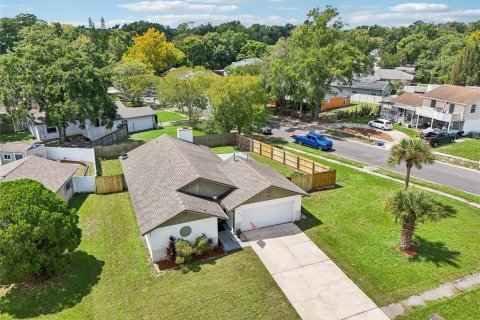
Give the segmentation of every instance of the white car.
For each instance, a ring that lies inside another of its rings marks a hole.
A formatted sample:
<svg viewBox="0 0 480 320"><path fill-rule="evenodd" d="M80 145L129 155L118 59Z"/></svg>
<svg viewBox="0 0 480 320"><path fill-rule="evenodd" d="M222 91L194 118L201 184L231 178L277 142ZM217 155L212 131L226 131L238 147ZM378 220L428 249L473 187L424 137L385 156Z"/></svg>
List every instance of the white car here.
<svg viewBox="0 0 480 320"><path fill-rule="evenodd" d="M393 128L393 126L390 120L382 119L374 119L376 120L369 121L368 124L371 127L380 128L378 129L387 130L392 130Z"/></svg>

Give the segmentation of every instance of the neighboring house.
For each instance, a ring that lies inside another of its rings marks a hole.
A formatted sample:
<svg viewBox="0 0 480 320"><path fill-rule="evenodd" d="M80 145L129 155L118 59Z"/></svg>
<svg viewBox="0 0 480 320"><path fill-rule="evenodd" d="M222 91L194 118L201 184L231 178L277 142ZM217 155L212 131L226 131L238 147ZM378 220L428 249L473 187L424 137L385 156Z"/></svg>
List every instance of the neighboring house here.
<svg viewBox="0 0 480 320"><path fill-rule="evenodd" d="M208 148L166 135L165 134L129 152L121 162L141 234L145 239L152 261L164 260L170 236L194 241L196 237L205 234L213 239L214 243L218 244L218 223L226 219L231 229L244 231L267 226L300 220L301 198L305 192L273 170L251 160L247 160L236 157L223 161ZM182 137L191 140L184 131Z"/></svg>
<svg viewBox="0 0 480 320"><path fill-rule="evenodd" d="M0 144L0 164L4 165L11 162L25 158L30 155L37 155L46 158L45 147L43 144L29 143L12 142L8 142L4 144Z"/></svg>
<svg viewBox="0 0 480 320"><path fill-rule="evenodd" d="M234 68L239 67L243 67L243 66L255 64L263 62L263 60L258 58L246 58L248 59L244 59L234 62L233 61L230 65L230 67Z"/></svg>
<svg viewBox="0 0 480 320"><path fill-rule="evenodd" d="M157 124L156 112L151 107L127 107L120 101L116 100L117 109L117 113L112 127L110 128L98 122L94 123L88 120L82 129L79 122L69 124L65 130L67 136L82 135L91 141L97 140L117 130L122 125L127 125L128 132L137 132L156 128ZM40 112L38 105L32 108L29 113L28 126L30 133L39 141L45 141L59 139L59 133L56 127L47 125L45 121L45 112Z"/></svg>
<svg viewBox="0 0 480 320"><path fill-rule="evenodd" d="M458 86L445 84L423 94L423 101L422 106L416 109L416 113L417 117L416 126L422 123L435 127L450 129L462 130L466 132L480 130L480 88Z"/></svg>
<svg viewBox="0 0 480 320"><path fill-rule="evenodd" d="M423 94L415 93L411 92L407 92L402 95L384 100L382 103L381 118L392 119L396 122L405 124L414 125L414 121L416 120L416 109L422 106L423 102Z"/></svg>
<svg viewBox="0 0 480 320"><path fill-rule="evenodd" d="M387 96L391 94L392 89L390 83L386 81L375 80L370 77L366 78L363 78L353 81L351 85L345 85L338 83L334 83L332 86L338 89L343 93L358 94L370 95L377 96Z"/></svg>
<svg viewBox="0 0 480 320"><path fill-rule="evenodd" d="M414 75L416 71L416 67L414 66L405 66L401 67L395 67L395 69L400 71Z"/></svg>
<svg viewBox="0 0 480 320"><path fill-rule="evenodd" d="M343 92L336 88L332 88L330 93L326 95L324 99L321 103L321 111L324 111L337 108L349 106L350 104L350 99L351 93L345 92Z"/></svg>
<svg viewBox="0 0 480 320"><path fill-rule="evenodd" d="M384 69L380 68L380 69L375 70L373 78L380 81L386 81L391 83L394 82L400 82L404 84L405 85L409 85L412 81L414 79L414 75L409 73L405 72L395 69Z"/></svg>
<svg viewBox="0 0 480 320"><path fill-rule="evenodd" d="M72 178L77 170L77 166L50 160L38 156L32 155L22 159L0 166L0 182L26 178L38 181L67 201L70 199L73 194L73 185Z"/></svg>

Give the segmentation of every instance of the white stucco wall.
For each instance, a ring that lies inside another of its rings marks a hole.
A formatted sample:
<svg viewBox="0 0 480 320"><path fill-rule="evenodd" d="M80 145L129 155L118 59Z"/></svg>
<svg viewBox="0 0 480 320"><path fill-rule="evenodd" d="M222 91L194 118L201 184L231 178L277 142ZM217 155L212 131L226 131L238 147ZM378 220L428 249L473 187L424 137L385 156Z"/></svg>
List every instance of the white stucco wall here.
<svg viewBox="0 0 480 320"><path fill-rule="evenodd" d="M480 129L480 119L474 119L472 120L465 120L463 125L463 129L462 130L466 133L468 133L470 131L479 131Z"/></svg>
<svg viewBox="0 0 480 320"><path fill-rule="evenodd" d="M128 130L130 133L139 131L143 131L151 129L153 129L155 126L154 116L145 116L143 117L142 117L127 119Z"/></svg>
<svg viewBox="0 0 480 320"><path fill-rule="evenodd" d="M45 147L46 157L47 159L56 160L66 160L87 161L91 162L95 165L95 153L93 148L77 148L55 147Z"/></svg>
<svg viewBox="0 0 480 320"><path fill-rule="evenodd" d="M72 178L73 185L73 189L75 193L91 193L96 192L96 181L95 176L78 176Z"/></svg>
<svg viewBox="0 0 480 320"><path fill-rule="evenodd" d="M235 229L239 228L243 231L251 230L252 228L251 223L256 224L259 228L278 224L279 220L275 220L275 208L284 205L282 208L287 208L291 214L288 217L290 221L298 221L301 217L301 195L292 196L265 201L248 204L240 206L235 209ZM253 211L259 218L262 224L258 223L253 216L252 221L244 221L243 214L251 216ZM282 218L286 217L285 211L280 214ZM259 216L265 214L264 218ZM281 222L287 222L286 220Z"/></svg>
<svg viewBox="0 0 480 320"><path fill-rule="evenodd" d="M169 237L173 235L176 238L182 238L193 243L196 238L204 233L213 239L215 245L218 245L218 219L213 217L204 219L158 228L145 235L144 237L147 243L151 257L154 262L166 259L165 258L165 250L168 246L169 241ZM191 234L187 237L182 237L180 234L180 229L184 226L188 226L192 228Z"/></svg>

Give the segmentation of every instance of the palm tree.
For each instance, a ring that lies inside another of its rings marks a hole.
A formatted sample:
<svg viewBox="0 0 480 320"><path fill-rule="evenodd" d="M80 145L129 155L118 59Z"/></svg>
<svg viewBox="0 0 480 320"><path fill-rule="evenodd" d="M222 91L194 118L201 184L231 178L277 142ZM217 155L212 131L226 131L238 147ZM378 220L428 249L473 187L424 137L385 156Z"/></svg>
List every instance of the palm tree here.
<svg viewBox="0 0 480 320"><path fill-rule="evenodd" d="M431 148L428 143L423 140L419 138L409 139L411 138L405 138L391 148L390 153L388 160L388 164L392 166L399 165L404 161L407 169L405 180L405 190L408 189L411 171L411 168L414 167L418 169L422 169L422 164L433 164L435 158Z"/></svg>
<svg viewBox="0 0 480 320"><path fill-rule="evenodd" d="M426 221L427 220L435 220L441 217L440 207L435 202L425 191L420 191L416 189L412 189L408 190L400 190L391 195L387 200L384 206L393 213L395 217L395 222L400 222L402 225L402 231L400 243L400 248L404 250L412 250L412 239L417 223Z"/></svg>

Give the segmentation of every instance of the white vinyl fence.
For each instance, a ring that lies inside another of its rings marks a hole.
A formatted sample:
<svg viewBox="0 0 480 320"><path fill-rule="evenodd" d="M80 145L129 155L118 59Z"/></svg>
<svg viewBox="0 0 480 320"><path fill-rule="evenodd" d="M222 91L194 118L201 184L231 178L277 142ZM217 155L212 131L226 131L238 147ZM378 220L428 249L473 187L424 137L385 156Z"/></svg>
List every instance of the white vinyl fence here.
<svg viewBox="0 0 480 320"><path fill-rule="evenodd" d="M357 102L374 103L378 103L382 101L383 99L383 97L379 96L368 95L364 94L354 94L350 97L350 101L353 102Z"/></svg>
<svg viewBox="0 0 480 320"><path fill-rule="evenodd" d="M45 147L46 154L46 158L53 160L61 160L80 161L89 162L88 165L94 165L94 176L76 176L72 178L73 184L73 189L75 193L88 193L96 191L96 184L95 179L96 173L95 152L93 148L75 148L53 147Z"/></svg>

